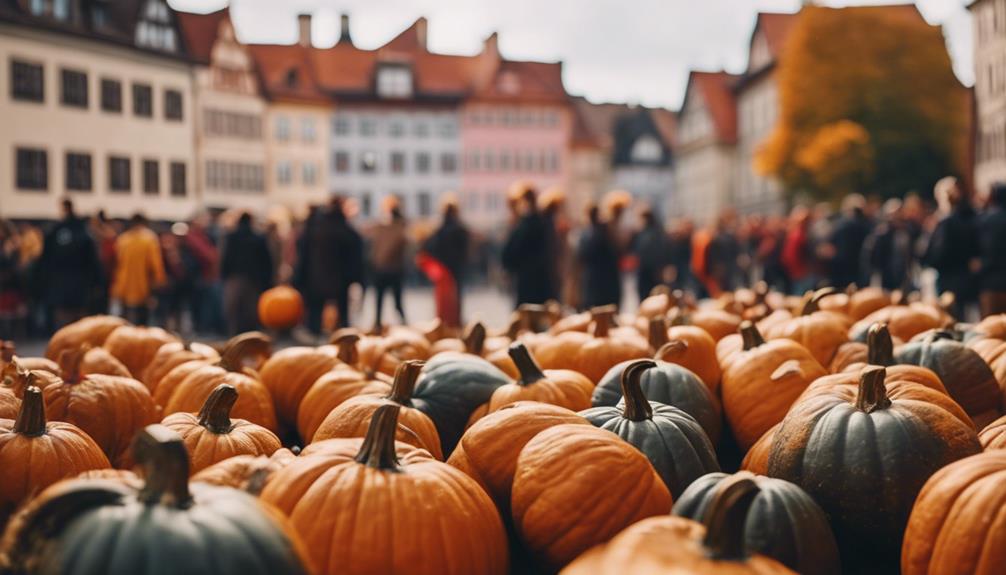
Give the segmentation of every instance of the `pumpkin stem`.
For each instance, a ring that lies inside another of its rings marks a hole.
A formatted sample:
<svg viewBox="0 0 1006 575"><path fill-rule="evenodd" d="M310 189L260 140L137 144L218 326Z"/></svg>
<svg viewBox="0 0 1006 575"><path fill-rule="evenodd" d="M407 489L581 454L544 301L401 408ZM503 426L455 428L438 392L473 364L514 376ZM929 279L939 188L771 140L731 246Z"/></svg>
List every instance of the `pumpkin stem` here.
<svg viewBox="0 0 1006 575"><path fill-rule="evenodd" d="M510 340L515 340L519 335L523 327L523 316L518 312L514 312L511 316L511 320L507 327L505 334Z"/></svg>
<svg viewBox="0 0 1006 575"><path fill-rule="evenodd" d="M739 329L743 342L743 350L746 351L753 349L766 343L762 335L759 331L754 323L748 320L745 320L740 324Z"/></svg>
<svg viewBox="0 0 1006 575"><path fill-rule="evenodd" d="M193 501L188 487L189 467L189 457L182 439L177 433L159 423L146 427L135 436L132 446L133 456L137 464L142 467L145 483L137 497L146 504L162 504L182 508L188 507Z"/></svg>
<svg viewBox="0 0 1006 575"><path fill-rule="evenodd" d="M932 331L927 335L926 340L929 342L934 342L942 340L957 340L953 332L949 330L945 329L938 329Z"/></svg>
<svg viewBox="0 0 1006 575"><path fill-rule="evenodd" d="M81 368L81 364L87 351L91 348L90 344L85 343L73 349L67 349L62 351L57 360L60 370L62 378L65 383L72 384L78 383L82 379Z"/></svg>
<svg viewBox="0 0 1006 575"><path fill-rule="evenodd" d="M664 360L669 357L678 356L684 353L688 350L689 346L688 342L680 339L676 339L669 341L659 348L654 355L654 359L660 360Z"/></svg>
<svg viewBox="0 0 1006 575"><path fill-rule="evenodd" d="M764 304L770 291L768 284L763 280L756 283L752 290L755 296L754 301L755 306Z"/></svg>
<svg viewBox="0 0 1006 575"><path fill-rule="evenodd" d="M45 413L45 407L41 389L35 384L37 383L35 374L28 372L26 376L28 384L24 391L20 410L14 424L12 432L31 437L37 437L45 434L47 423Z"/></svg>
<svg viewBox="0 0 1006 575"><path fill-rule="evenodd" d="M889 366L894 364L893 353L893 344L889 330L888 325L882 322L878 322L871 325L867 333L867 363L871 365Z"/></svg>
<svg viewBox="0 0 1006 575"><path fill-rule="evenodd" d="M462 338L465 348L467 352L477 356L483 356L484 345L487 334L485 326L482 322L477 321L468 327Z"/></svg>
<svg viewBox="0 0 1006 575"><path fill-rule="evenodd" d="M645 371L658 365L653 361L644 359L633 361L623 371L621 377L621 384L624 402L623 417L632 421L640 421L652 419L652 408L641 388L640 379Z"/></svg>
<svg viewBox="0 0 1006 575"><path fill-rule="evenodd" d="M374 411L364 440L354 460L371 468L387 471L397 471L399 466L395 446L395 440L400 406L396 404L384 404Z"/></svg>
<svg viewBox="0 0 1006 575"><path fill-rule="evenodd" d="M800 313L801 316L807 316L820 310L819 305L821 300L826 297L838 293L838 290L832 287L825 287L811 293L804 303Z"/></svg>
<svg viewBox="0 0 1006 575"><path fill-rule="evenodd" d="M271 338L262 332L252 331L237 335L229 340L226 344L218 364L221 367L230 372L241 372L244 367L244 362L246 358L254 356L271 356Z"/></svg>
<svg viewBox="0 0 1006 575"><path fill-rule="evenodd" d="M345 329L334 333L330 341L338 347L337 358L348 366L356 366L359 362L359 355L357 345L361 338L355 330Z"/></svg>
<svg viewBox="0 0 1006 575"><path fill-rule="evenodd" d="M522 386L526 386L546 378L541 368L531 353L523 343L518 341L509 346L508 353L518 370L520 375L517 383Z"/></svg>
<svg viewBox="0 0 1006 575"><path fill-rule="evenodd" d="M0 358L3 362L8 363L12 361L14 357L15 353L15 346L14 342L5 340L0 343Z"/></svg>
<svg viewBox="0 0 1006 575"><path fill-rule="evenodd" d="M880 366L868 366L861 371L858 391L855 405L858 410L868 414L878 410L886 409L892 404L888 397L885 383L886 369Z"/></svg>
<svg viewBox="0 0 1006 575"><path fill-rule="evenodd" d="M660 316L650 318L648 325L648 343L653 350L659 350L662 346L668 342L668 335L667 318Z"/></svg>
<svg viewBox="0 0 1006 575"><path fill-rule="evenodd" d="M708 556L715 560L736 561L745 559L748 555L744 539L746 519L749 509L760 490L750 473L742 471L724 480L720 485L710 503L703 522L706 528L706 533L703 544L708 551Z"/></svg>
<svg viewBox="0 0 1006 575"><path fill-rule="evenodd" d="M425 362L418 360L408 360L401 363L397 366L393 381L392 388L387 398L388 399L398 404L407 406L411 405L411 400L414 389L422 368Z"/></svg>
<svg viewBox="0 0 1006 575"><path fill-rule="evenodd" d="M234 387L228 384L220 384L209 395L199 411L198 422L203 427L216 434L228 434L232 429L232 423L230 417L230 413L238 397L238 392Z"/></svg>
<svg viewBox="0 0 1006 575"><path fill-rule="evenodd" d="M590 311L591 318L593 322L593 326L592 335L597 338L607 337L610 329L613 326L615 317L617 313L617 307L613 305L594 307Z"/></svg>

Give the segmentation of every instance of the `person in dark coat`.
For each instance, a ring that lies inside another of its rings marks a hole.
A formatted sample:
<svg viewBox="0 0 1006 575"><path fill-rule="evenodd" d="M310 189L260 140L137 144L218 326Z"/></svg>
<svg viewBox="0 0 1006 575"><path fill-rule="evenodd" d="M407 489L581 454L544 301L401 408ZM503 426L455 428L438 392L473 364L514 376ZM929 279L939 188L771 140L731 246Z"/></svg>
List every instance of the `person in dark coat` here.
<svg viewBox="0 0 1006 575"><path fill-rule="evenodd" d="M668 263L673 269L673 280L670 286L674 289L692 291L697 293L701 286L695 279L691 271L692 243L692 237L694 233L694 226L691 220L684 219L678 222L674 227L668 241Z"/></svg>
<svg viewBox="0 0 1006 575"><path fill-rule="evenodd" d="M619 265L619 253L616 241L608 224L601 220L599 209L596 205L589 205L588 210L589 225L582 233L577 246L577 255L582 273L581 285L583 307L587 309L610 304L618 306L621 301L621 279Z"/></svg>
<svg viewBox="0 0 1006 575"><path fill-rule="evenodd" d="M257 314L257 302L260 295L274 283L272 257L265 236L253 229L251 215L243 212L239 219L236 229L226 237L221 263L220 273L223 281L224 299L224 308L228 331L231 335L256 329L258 325Z"/></svg>
<svg viewBox="0 0 1006 575"><path fill-rule="evenodd" d="M981 252L980 293L979 297L982 316L1006 313L1006 183L997 183L991 189L988 208L979 221L979 236Z"/></svg>
<svg viewBox="0 0 1006 575"><path fill-rule="evenodd" d="M739 262L741 251L741 245L736 234L734 224L736 218L733 212L727 210L718 217L716 231L706 250L706 269L709 276L723 292L732 291L738 287L741 277Z"/></svg>
<svg viewBox="0 0 1006 575"><path fill-rule="evenodd" d="M442 224L425 242L421 250L445 267L452 276L447 284L453 283L454 293L453 302L455 310L444 310L442 320L454 327L461 326L463 305L462 307L464 278L469 259L469 232L461 221L457 202L450 198L444 202Z"/></svg>
<svg viewBox="0 0 1006 575"><path fill-rule="evenodd" d="M361 236L349 223L345 214L342 198L335 197L326 210L318 210L308 222L298 242L298 265L293 282L305 298L307 309L307 327L313 333L320 334L322 329L322 316L326 303L334 301L338 310L338 327L349 327L349 289L351 285L362 282L363 262L363 244Z"/></svg>
<svg viewBox="0 0 1006 575"><path fill-rule="evenodd" d="M96 243L88 231L87 222L76 215L72 201L66 198L62 203L63 217L45 236L43 251L38 264L38 291L49 312L49 328L58 328L82 317L86 313L90 298L102 281L102 271Z"/></svg>
<svg viewBox="0 0 1006 575"><path fill-rule="evenodd" d="M963 194L954 178L948 176L936 184L935 193L942 217L931 235L924 259L925 264L935 269L938 274L936 288L941 295L951 291L955 297L953 313L956 318L963 320L963 315L968 305L977 299L977 293L974 270L980 252L976 216L974 210Z"/></svg>
<svg viewBox="0 0 1006 575"><path fill-rule="evenodd" d="M843 199L842 214L832 229L829 243L832 248L832 257L830 261L830 275L831 285L840 288L853 284L860 288L868 284L862 260L863 246L872 229L872 224L865 214L865 199L859 194L850 194Z"/></svg>
<svg viewBox="0 0 1006 575"><path fill-rule="evenodd" d="M867 239L864 245L864 257L868 266L868 275L879 274L881 286L886 290L900 289L914 292L917 288L913 280L914 268L917 258L916 248L921 232L920 227L905 217L902 201L896 197L885 202L882 210L883 220Z"/></svg>
<svg viewBox="0 0 1006 575"><path fill-rule="evenodd" d="M637 294L640 302L650 295L655 287L664 283L664 275L669 262L669 242L666 232L651 209L646 207L641 214L642 225L632 239L631 248L638 261L636 279Z"/></svg>
<svg viewBox="0 0 1006 575"><path fill-rule="evenodd" d="M513 275L516 285L516 296L515 307L525 304L542 304L557 296L553 284L553 273L556 265L551 256L555 254L551 245L555 235L550 231L548 223L538 209L536 191L529 187L521 194L522 210L521 216L505 241L501 257L504 268Z"/></svg>

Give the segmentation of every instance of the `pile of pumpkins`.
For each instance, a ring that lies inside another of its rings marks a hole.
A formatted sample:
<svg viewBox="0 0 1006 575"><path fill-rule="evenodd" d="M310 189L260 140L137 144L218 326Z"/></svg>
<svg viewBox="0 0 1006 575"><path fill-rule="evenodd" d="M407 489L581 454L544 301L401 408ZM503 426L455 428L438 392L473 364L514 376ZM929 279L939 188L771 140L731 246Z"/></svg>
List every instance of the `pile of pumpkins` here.
<svg viewBox="0 0 1006 575"><path fill-rule="evenodd" d="M159 328L133 326L113 316L87 317L56 332L43 357L19 357L12 343L3 344L0 398L0 572L15 574L309 573L453 575L524 573L600 574L647 573L898 573L923 575L1003 573L1006 556L1006 316L987 317L976 325L956 324L943 302L925 302L877 289L823 289L798 298L755 287L704 301L659 289L628 316L610 307L567 315L559 304L523 305L499 333L476 322L460 333L436 324L336 331L325 345L278 349L264 332L245 333L217 346L185 341Z"/></svg>

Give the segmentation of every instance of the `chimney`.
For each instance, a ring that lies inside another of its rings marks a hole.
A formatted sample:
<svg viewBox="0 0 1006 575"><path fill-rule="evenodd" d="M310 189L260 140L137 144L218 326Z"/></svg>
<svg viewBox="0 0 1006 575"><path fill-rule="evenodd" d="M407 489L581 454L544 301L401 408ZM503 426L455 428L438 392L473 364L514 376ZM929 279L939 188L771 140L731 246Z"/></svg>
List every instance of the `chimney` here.
<svg viewBox="0 0 1006 575"><path fill-rule="evenodd" d="M348 13L342 13L340 19L340 35L338 43L346 43L350 45L353 44L350 32L350 18Z"/></svg>
<svg viewBox="0 0 1006 575"><path fill-rule="evenodd" d="M312 37L311 30L312 18L311 14L300 14L297 16L298 24L298 44L304 47L312 47Z"/></svg>
<svg viewBox="0 0 1006 575"><path fill-rule="evenodd" d="M483 46L483 54L487 54L494 58L499 58L498 40L498 36L496 32L493 32L490 36L485 39Z"/></svg>
<svg viewBox="0 0 1006 575"><path fill-rule="evenodd" d="M424 17L420 17L415 24L418 44L422 50L426 51L428 50L427 37L427 19Z"/></svg>

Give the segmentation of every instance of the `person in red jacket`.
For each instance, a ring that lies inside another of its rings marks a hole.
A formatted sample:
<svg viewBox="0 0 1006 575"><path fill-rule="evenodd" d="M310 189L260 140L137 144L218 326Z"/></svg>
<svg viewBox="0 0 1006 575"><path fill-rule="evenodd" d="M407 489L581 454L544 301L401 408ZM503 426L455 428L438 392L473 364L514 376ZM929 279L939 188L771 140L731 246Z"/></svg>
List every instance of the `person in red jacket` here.
<svg viewBox="0 0 1006 575"><path fill-rule="evenodd" d="M809 210L803 206L795 206L790 214L788 230L782 250L781 261L790 281L793 293L801 294L808 290L813 289L816 283L816 279L814 275L812 258L813 250L810 234L811 215Z"/></svg>

